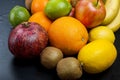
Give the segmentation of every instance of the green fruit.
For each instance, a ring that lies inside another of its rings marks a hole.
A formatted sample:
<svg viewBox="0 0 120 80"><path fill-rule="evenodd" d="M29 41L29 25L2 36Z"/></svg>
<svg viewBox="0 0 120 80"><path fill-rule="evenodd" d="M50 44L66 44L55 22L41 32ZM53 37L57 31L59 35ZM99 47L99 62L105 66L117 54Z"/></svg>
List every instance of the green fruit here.
<svg viewBox="0 0 120 80"><path fill-rule="evenodd" d="M71 4L66 0L52 0L48 1L48 2L45 8L45 13L50 19L54 20L60 17L65 16L69 14L72 8Z"/></svg>
<svg viewBox="0 0 120 80"><path fill-rule="evenodd" d="M23 22L28 20L30 16L30 14L27 10L27 9L21 6L16 6L12 8L9 14L9 20L12 26L14 27Z"/></svg>

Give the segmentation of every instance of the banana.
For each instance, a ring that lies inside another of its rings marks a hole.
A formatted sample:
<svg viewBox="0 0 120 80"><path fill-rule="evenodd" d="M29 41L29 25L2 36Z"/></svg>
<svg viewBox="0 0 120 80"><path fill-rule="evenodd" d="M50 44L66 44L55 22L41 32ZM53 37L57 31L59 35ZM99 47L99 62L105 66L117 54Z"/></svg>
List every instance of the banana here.
<svg viewBox="0 0 120 80"><path fill-rule="evenodd" d="M106 0L105 3L106 12L106 16L101 25L106 25L110 23L116 16L118 12L120 5L120 0Z"/></svg>
<svg viewBox="0 0 120 80"><path fill-rule="evenodd" d="M108 27L114 32L116 32L120 27L120 8L119 6L119 11L115 18L114 19L110 24L106 25Z"/></svg>

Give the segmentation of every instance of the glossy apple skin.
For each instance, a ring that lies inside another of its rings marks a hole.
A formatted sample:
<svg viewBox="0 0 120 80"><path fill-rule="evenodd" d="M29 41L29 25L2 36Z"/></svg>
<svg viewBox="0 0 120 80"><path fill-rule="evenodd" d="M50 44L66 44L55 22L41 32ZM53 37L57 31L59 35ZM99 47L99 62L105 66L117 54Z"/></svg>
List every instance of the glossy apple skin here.
<svg viewBox="0 0 120 80"><path fill-rule="evenodd" d="M76 18L80 21L88 28L92 28L97 26L102 23L102 22L104 19L106 15L106 12L104 4L102 0L98 0L98 4L96 5L95 5L97 0L79 0L76 5L75 8L75 18Z"/></svg>
<svg viewBox="0 0 120 80"><path fill-rule="evenodd" d="M72 7L72 8L68 16L74 17L75 12L75 8Z"/></svg>
<svg viewBox="0 0 120 80"><path fill-rule="evenodd" d="M47 46L48 39L48 35L46 31L38 24L33 22L26 22L24 23L19 24L19 25L15 28L11 31L8 39L8 45L9 49L14 56L18 58L20 58L29 59L34 58L40 55L41 51Z"/></svg>

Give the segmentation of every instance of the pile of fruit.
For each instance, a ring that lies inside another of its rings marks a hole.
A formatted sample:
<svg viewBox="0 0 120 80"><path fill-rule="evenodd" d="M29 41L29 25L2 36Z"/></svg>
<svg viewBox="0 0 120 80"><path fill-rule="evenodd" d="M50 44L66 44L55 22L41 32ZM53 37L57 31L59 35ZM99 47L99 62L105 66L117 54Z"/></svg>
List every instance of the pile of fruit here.
<svg viewBox="0 0 120 80"><path fill-rule="evenodd" d="M116 48L114 44L115 38L114 32L118 30L120 28L120 24L119 20L120 16L120 0L25 0L25 7L16 5L16 6L12 8L9 14L9 20L13 28L10 33L8 40L8 45L9 49L14 56L21 59L30 59L39 57L40 59L40 63L47 69L56 69L57 74L61 80L74 80L78 79L83 75L83 71L84 71L91 74L96 74L104 71L110 67L115 61L117 56L117 52Z"/></svg>

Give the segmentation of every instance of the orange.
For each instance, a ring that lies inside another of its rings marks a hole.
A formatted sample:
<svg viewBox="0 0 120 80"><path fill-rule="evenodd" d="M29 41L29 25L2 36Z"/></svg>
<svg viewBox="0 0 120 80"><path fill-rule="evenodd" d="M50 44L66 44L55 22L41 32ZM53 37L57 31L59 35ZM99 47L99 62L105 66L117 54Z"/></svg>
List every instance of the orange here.
<svg viewBox="0 0 120 80"><path fill-rule="evenodd" d="M33 0L31 4L31 12L32 14L37 12L40 11L44 11L44 9L46 5L49 0Z"/></svg>
<svg viewBox="0 0 120 80"><path fill-rule="evenodd" d="M48 34L50 45L51 45L60 49L63 51L63 54L69 56L77 54L82 47L87 43L88 39L88 34L87 30L83 24L79 21L76 19L72 17L67 16L65 17L61 17L55 20L51 25L48 30Z"/></svg>
<svg viewBox="0 0 120 80"><path fill-rule="evenodd" d="M35 22L39 24L40 24L47 32L50 25L51 25L52 21L48 18L47 17L44 13L45 12L39 11L41 12L37 12L30 17L28 21L31 22Z"/></svg>

